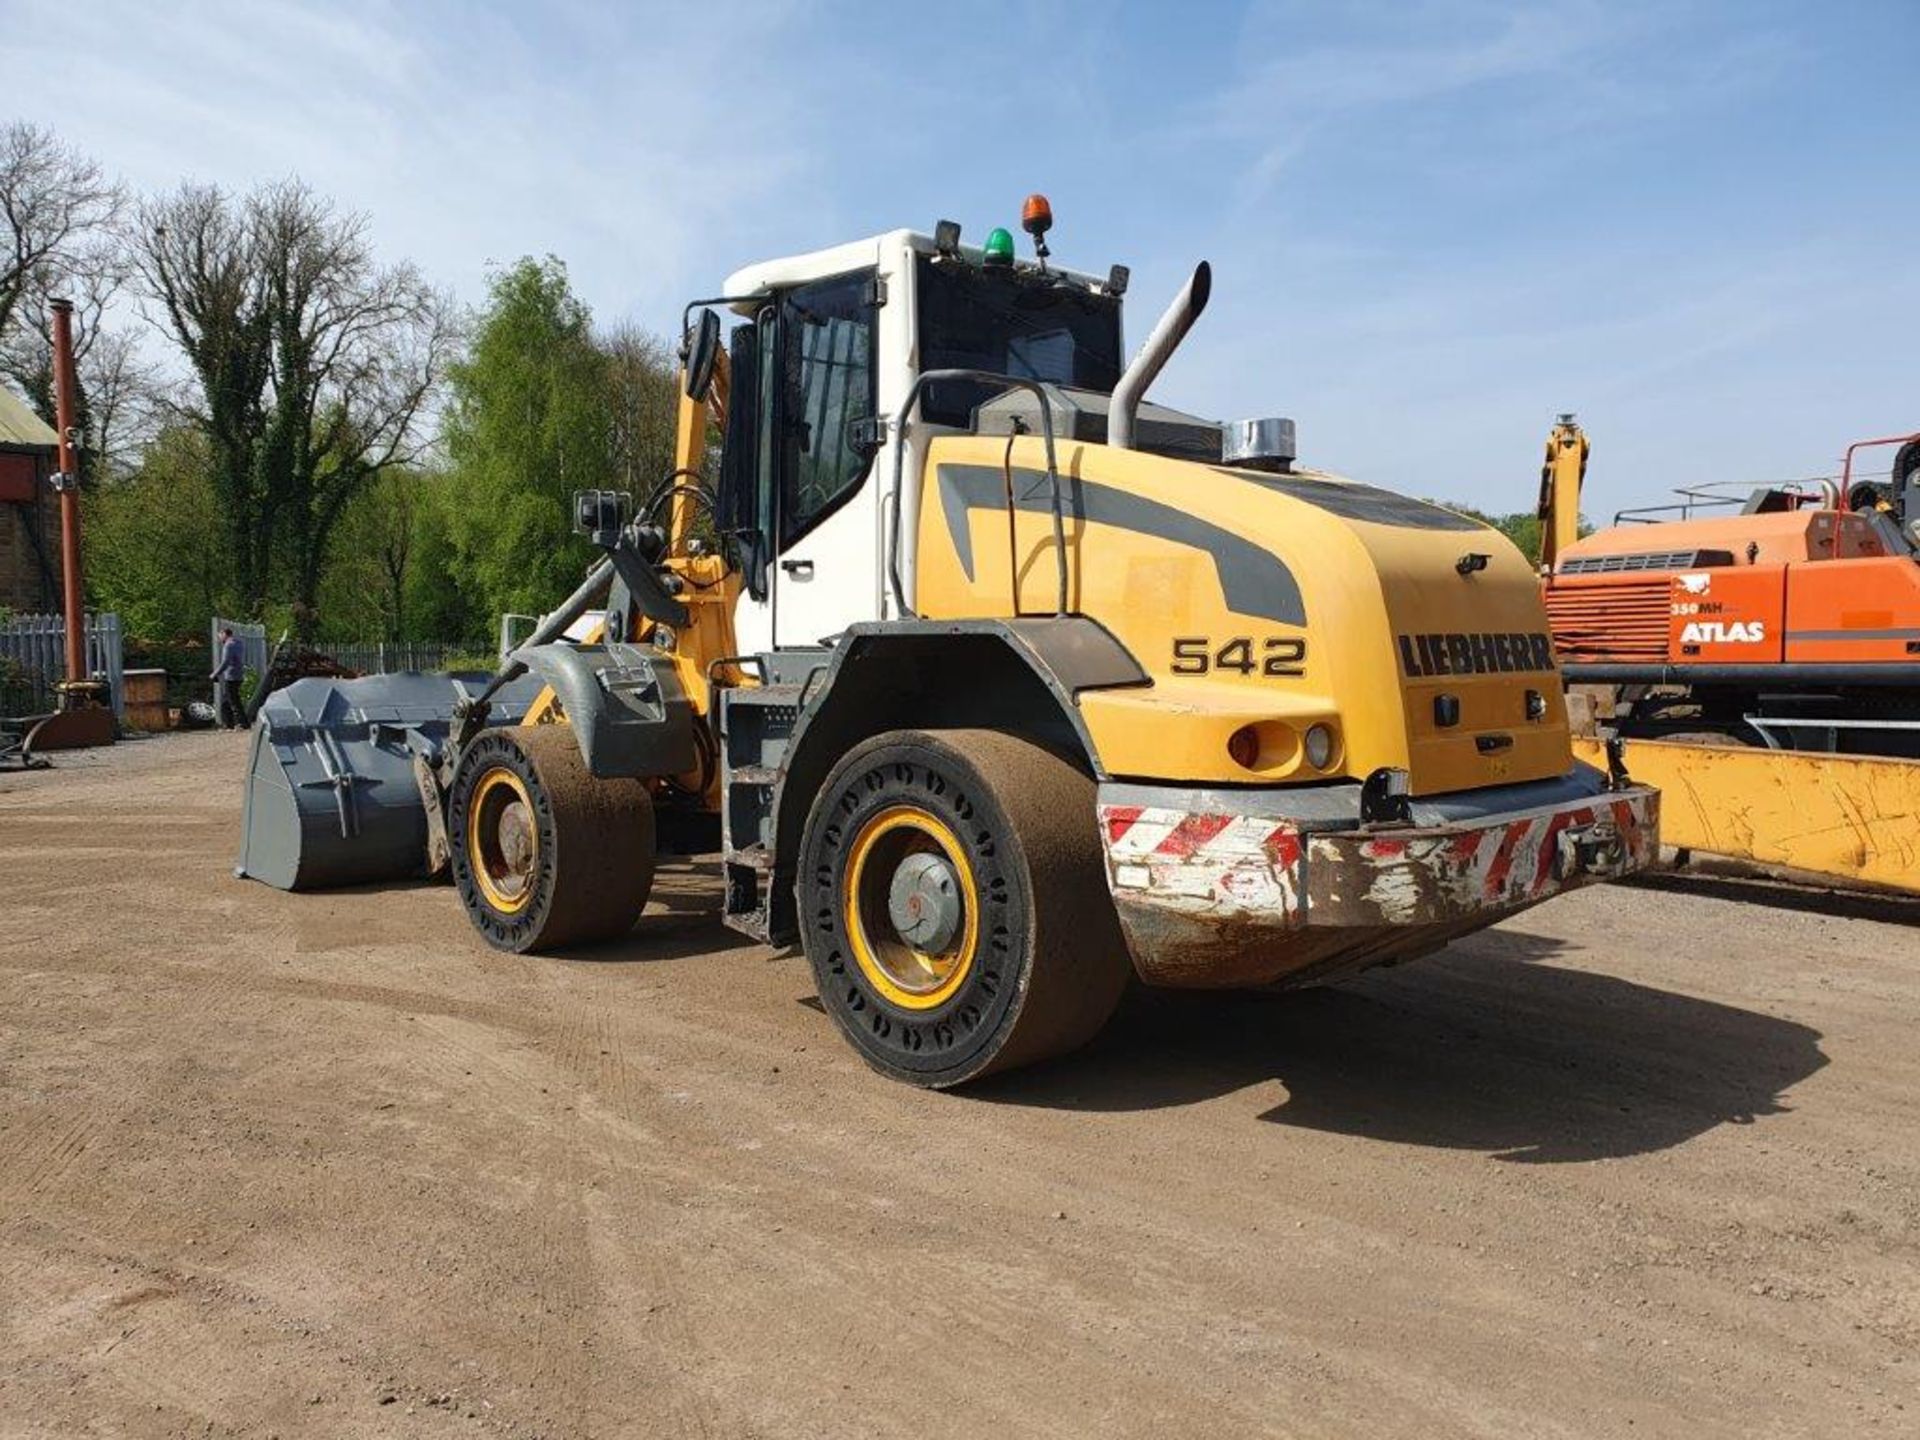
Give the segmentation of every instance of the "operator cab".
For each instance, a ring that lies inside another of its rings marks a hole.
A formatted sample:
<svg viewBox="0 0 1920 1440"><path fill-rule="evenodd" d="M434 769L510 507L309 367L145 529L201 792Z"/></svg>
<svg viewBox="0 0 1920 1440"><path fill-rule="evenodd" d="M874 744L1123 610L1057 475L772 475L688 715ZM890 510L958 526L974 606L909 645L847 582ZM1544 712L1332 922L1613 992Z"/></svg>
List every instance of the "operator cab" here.
<svg viewBox="0 0 1920 1440"><path fill-rule="evenodd" d="M958 226L943 221L933 236L906 230L745 268L728 279L721 303L741 317L728 342L731 384L718 487L717 523L733 542L745 577L735 632L744 651L814 646L853 623L891 617L897 608L883 577L892 516L888 502L898 412L920 372L965 367L1040 382L1060 396L1059 423L1098 412L1125 369L1121 310L1127 271L1116 265L1105 279L1051 266L1030 205L1027 227L1038 243L1036 261L1016 261L1010 234L996 229L980 247L961 245ZM932 434L996 427L979 417L1003 391L980 381L937 381L927 385L906 438L905 473L917 474ZM917 491L908 489L899 519L903 533L913 534Z"/></svg>

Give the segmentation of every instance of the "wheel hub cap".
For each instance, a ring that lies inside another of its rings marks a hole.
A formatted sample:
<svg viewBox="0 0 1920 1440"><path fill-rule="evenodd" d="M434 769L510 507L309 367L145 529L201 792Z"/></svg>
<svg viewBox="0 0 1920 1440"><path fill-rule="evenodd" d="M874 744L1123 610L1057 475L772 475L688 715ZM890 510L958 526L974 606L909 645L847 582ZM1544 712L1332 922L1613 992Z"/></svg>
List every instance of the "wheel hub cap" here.
<svg viewBox="0 0 1920 1440"><path fill-rule="evenodd" d="M467 847L477 888L488 904L502 913L515 914L529 903L539 862L539 838L532 804L524 781L508 769L500 768L486 772L475 786L468 816Z"/></svg>
<svg viewBox="0 0 1920 1440"><path fill-rule="evenodd" d="M898 802L867 818L847 842L848 856L841 880L844 933L859 971L884 1000L903 1009L925 1011L945 1004L961 990L971 972L979 942L979 897L960 838L947 823L924 807Z"/></svg>
<svg viewBox="0 0 1920 1440"><path fill-rule="evenodd" d="M946 951L961 928L963 910L957 879L945 857L920 851L906 856L894 872L889 891L889 917L899 936L916 949L926 952Z"/></svg>
<svg viewBox="0 0 1920 1440"><path fill-rule="evenodd" d="M534 847L530 813L524 804L516 800L503 809L498 824L499 849L507 876L523 886L530 873Z"/></svg>

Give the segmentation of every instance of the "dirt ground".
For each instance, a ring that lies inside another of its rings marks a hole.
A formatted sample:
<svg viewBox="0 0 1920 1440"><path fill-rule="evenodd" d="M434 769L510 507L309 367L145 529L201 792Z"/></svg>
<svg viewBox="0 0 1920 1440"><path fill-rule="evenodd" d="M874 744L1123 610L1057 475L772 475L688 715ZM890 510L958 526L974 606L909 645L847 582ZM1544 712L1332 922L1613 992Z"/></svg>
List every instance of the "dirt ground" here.
<svg viewBox="0 0 1920 1440"><path fill-rule="evenodd" d="M508 959L479 944L444 887L293 896L231 878L244 737L204 734L132 743L0 781L0 1435L665 1436L1818 1435L1920 1433L1920 908L1698 879L1586 891L1404 969L1289 998L1147 997L1081 1057L952 1096L918 1093L869 1074L816 1010L804 959L740 944L719 926L711 871L670 868L632 941L587 960Z"/></svg>

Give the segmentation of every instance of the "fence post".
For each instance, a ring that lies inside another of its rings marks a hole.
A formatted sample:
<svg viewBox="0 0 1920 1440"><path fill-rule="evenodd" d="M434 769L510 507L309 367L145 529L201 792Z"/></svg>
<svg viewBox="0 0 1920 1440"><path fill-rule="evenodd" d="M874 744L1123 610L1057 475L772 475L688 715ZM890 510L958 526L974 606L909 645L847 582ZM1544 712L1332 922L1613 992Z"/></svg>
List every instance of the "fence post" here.
<svg viewBox="0 0 1920 1440"><path fill-rule="evenodd" d="M96 669L105 673L116 718L124 722L125 713L123 644L119 617L116 613L108 612L91 618L86 628L88 638L95 653L89 664L90 673Z"/></svg>

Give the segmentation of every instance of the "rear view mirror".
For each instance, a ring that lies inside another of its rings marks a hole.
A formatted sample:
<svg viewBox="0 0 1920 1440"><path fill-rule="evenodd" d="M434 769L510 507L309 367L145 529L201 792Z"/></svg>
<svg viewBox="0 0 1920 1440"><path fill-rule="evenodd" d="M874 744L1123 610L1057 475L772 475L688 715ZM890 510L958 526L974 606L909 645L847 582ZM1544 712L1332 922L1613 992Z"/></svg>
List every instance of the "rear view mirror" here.
<svg viewBox="0 0 1920 1440"><path fill-rule="evenodd" d="M702 310L694 330L686 337L683 350L686 395L696 401L704 401L712 384L721 340L721 323L718 315L711 310Z"/></svg>

